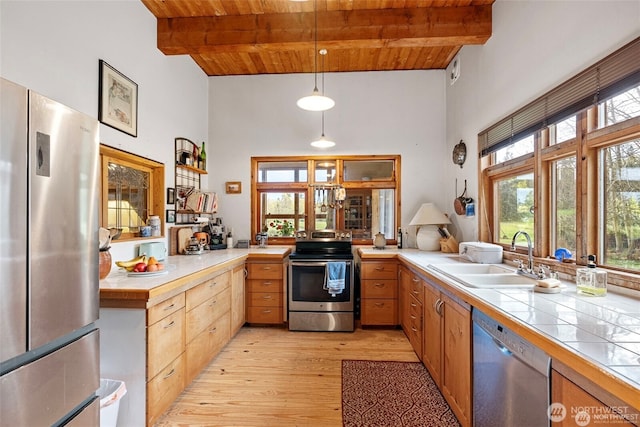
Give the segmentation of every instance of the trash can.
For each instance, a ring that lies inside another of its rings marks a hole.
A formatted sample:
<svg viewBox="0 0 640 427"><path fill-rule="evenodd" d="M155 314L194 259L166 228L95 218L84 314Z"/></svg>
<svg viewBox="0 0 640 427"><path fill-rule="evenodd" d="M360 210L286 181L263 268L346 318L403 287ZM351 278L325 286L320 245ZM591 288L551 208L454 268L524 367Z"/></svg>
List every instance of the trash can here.
<svg viewBox="0 0 640 427"><path fill-rule="evenodd" d="M100 399L100 427L116 427L117 423L120 399L126 394L125 382L121 381L109 379L100 379L100 386L97 392Z"/></svg>

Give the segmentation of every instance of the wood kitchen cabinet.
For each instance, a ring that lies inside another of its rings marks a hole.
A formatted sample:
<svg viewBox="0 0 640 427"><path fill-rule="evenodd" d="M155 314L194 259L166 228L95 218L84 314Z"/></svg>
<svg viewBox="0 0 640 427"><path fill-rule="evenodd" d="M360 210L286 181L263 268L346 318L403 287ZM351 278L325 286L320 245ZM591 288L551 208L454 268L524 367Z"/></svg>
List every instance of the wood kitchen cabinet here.
<svg viewBox="0 0 640 427"><path fill-rule="evenodd" d="M472 372L472 327L470 306L457 298L445 292L439 287L428 280L423 280L423 306L424 310L422 360L459 421L463 427L471 426L472 414L472 390L471 386Z"/></svg>
<svg viewBox="0 0 640 427"><path fill-rule="evenodd" d="M182 391L186 385L184 349L185 341L185 293L181 293L149 309L147 315L148 320L147 335L147 423L152 424L162 414Z"/></svg>
<svg viewBox="0 0 640 427"><path fill-rule="evenodd" d="M236 298L242 298L244 290L241 285L239 291L232 286L234 278L241 284L244 279L244 258L199 271L168 282L164 292L153 290L142 298L135 299L131 298L117 301L124 307L109 307L104 305L115 305L112 299L101 301L100 318L98 322L101 338L101 376L124 381L127 389L126 403L120 405L120 419L125 425L152 426L189 384L229 341L235 333L231 328L233 290ZM244 307L244 301L236 302L236 306ZM237 312L238 325L243 315ZM136 294L127 292L125 298Z"/></svg>
<svg viewBox="0 0 640 427"><path fill-rule="evenodd" d="M231 338L230 328L231 320L231 271L226 271L186 291L186 384L191 383L205 366L215 357Z"/></svg>
<svg viewBox="0 0 640 427"><path fill-rule="evenodd" d="M422 348L423 342L423 311L424 285L423 281L417 273L402 265L399 269L399 283L400 291L399 295L400 321L402 327L418 357L422 360L423 354Z"/></svg>
<svg viewBox="0 0 640 427"><path fill-rule="evenodd" d="M631 407L603 390L591 381L581 376L562 364L558 368L567 374L571 379L555 369L551 369L551 402L563 404L566 411L565 416L557 420L553 419L553 425L562 427L591 426L609 426L613 425L627 427L636 426L639 421L638 417L639 410ZM552 365L557 365L552 361Z"/></svg>
<svg viewBox="0 0 640 427"><path fill-rule="evenodd" d="M247 322L257 324L280 324L284 323L284 291L286 284L286 262L279 262L256 260L247 261L246 312Z"/></svg>
<svg viewBox="0 0 640 427"><path fill-rule="evenodd" d="M246 269L244 265L236 266L232 271L231 284L231 335L234 336L245 323L245 283Z"/></svg>
<svg viewBox="0 0 640 427"><path fill-rule="evenodd" d="M379 260L373 261L363 260L360 267L361 291L361 326L394 326L399 324L398 317L398 263L394 260Z"/></svg>

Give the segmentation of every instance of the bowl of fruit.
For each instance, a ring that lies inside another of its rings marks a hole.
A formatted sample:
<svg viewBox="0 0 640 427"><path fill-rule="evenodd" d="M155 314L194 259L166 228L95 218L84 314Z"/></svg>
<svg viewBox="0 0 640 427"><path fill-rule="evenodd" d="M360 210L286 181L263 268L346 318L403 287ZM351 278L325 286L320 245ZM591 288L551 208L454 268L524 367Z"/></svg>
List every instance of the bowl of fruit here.
<svg viewBox="0 0 640 427"><path fill-rule="evenodd" d="M144 254L139 256L127 261L117 261L115 265L125 270L129 276L154 276L168 273L168 267L163 263L158 262L154 256L148 257Z"/></svg>

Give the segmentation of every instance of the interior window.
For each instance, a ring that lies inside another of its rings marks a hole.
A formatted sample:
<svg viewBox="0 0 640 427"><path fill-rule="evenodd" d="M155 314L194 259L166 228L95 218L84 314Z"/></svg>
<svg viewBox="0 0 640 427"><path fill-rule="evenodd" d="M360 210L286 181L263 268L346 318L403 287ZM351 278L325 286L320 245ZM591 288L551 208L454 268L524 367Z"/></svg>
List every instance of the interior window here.
<svg viewBox="0 0 640 427"><path fill-rule="evenodd" d="M120 240L139 238L140 227L146 224L150 216L155 215L159 216L161 220L161 230L164 230L164 164L103 145L100 148L102 176L101 194L100 226L104 228L116 228L122 230Z"/></svg>
<svg viewBox="0 0 640 427"><path fill-rule="evenodd" d="M602 217L604 260L600 263L632 270L640 270L640 138L632 141L612 146L602 149L600 157L602 165L601 170L602 195L601 212Z"/></svg>
<svg viewBox="0 0 640 427"><path fill-rule="evenodd" d="M391 243L395 242L399 209L396 195L400 188L396 175L400 167L400 156L337 156L333 158L319 157L302 160L282 158L252 158L253 175L258 178L252 182L253 201L252 218L254 237L257 232L267 232L272 239L282 239L282 244L291 242L297 230L344 229L351 230L355 244L370 243L373 235L381 231ZM307 177L313 177L308 183Z"/></svg>

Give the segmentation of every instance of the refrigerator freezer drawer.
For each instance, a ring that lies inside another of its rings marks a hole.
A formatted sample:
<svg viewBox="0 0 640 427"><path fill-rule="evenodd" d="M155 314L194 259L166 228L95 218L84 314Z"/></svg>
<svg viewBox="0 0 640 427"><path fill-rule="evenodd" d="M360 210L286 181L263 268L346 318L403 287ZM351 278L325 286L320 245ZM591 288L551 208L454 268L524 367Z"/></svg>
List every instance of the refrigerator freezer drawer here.
<svg viewBox="0 0 640 427"><path fill-rule="evenodd" d="M4 375L0 379L0 425L15 426L51 426L75 409L80 407L95 398L95 393L99 386L99 333L97 329L54 352Z"/></svg>

